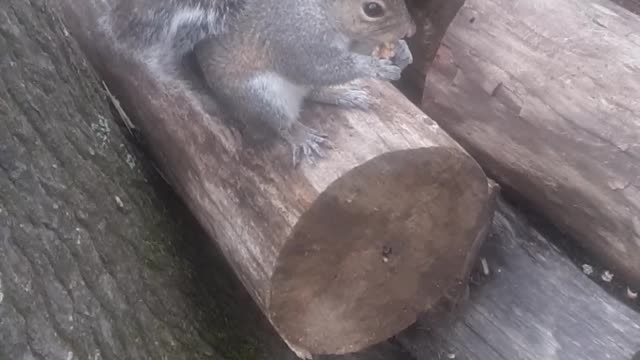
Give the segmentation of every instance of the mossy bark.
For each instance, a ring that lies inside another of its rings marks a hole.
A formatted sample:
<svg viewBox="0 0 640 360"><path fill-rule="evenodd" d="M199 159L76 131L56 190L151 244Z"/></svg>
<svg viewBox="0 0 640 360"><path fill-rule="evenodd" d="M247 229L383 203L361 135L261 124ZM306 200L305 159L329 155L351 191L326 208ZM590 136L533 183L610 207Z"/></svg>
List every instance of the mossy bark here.
<svg viewBox="0 0 640 360"><path fill-rule="evenodd" d="M3 0L0 7L0 359L242 359L269 358L280 349L286 354L284 345L274 341L254 305L200 230L171 192L148 166L114 118L101 84L63 25L56 11L45 0Z"/></svg>

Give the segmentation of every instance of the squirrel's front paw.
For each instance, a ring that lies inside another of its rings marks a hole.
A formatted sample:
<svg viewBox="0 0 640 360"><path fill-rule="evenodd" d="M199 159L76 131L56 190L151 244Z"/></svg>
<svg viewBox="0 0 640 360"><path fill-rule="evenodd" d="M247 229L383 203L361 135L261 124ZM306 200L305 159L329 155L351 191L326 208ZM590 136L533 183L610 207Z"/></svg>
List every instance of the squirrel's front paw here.
<svg viewBox="0 0 640 360"><path fill-rule="evenodd" d="M382 80L392 81L399 80L401 76L402 69L396 64L391 60L383 59L375 59L376 62L374 70L375 72L375 77Z"/></svg>
<svg viewBox="0 0 640 360"><path fill-rule="evenodd" d="M346 87L342 92L337 100L338 105L340 106L359 109L362 110L368 110L371 102L371 98L368 92L356 86L351 87Z"/></svg>
<svg viewBox="0 0 640 360"><path fill-rule="evenodd" d="M402 69L404 69L413 62L413 57L410 48L405 40L399 40L395 48L395 54L392 58L392 60L396 65Z"/></svg>
<svg viewBox="0 0 640 360"><path fill-rule="evenodd" d="M308 95L308 99L313 102L336 105L341 107L350 108L354 108L367 111L371 102L371 96L363 89L357 85L343 85L341 86L336 86L320 87L315 89Z"/></svg>

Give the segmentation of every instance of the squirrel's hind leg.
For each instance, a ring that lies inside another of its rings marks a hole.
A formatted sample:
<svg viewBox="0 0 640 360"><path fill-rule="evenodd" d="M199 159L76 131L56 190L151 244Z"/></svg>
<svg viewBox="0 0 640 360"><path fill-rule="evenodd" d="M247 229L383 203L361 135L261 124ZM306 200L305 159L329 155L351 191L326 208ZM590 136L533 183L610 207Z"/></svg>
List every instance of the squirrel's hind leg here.
<svg viewBox="0 0 640 360"><path fill-rule="evenodd" d="M263 122L278 133L291 146L294 166L299 165L302 160L306 159L313 162L315 157L324 157L321 146L331 147L326 135L316 130L306 126L298 121L305 96L309 93L309 89L291 82L284 77L274 73L269 72L254 76L245 83L242 93L232 97L236 107L242 117Z"/></svg>

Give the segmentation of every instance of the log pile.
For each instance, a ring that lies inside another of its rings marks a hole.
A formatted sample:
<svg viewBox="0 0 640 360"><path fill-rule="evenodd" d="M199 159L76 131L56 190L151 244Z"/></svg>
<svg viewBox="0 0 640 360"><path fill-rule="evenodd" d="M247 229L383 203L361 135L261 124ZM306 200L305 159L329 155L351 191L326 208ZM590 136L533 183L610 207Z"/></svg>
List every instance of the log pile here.
<svg viewBox="0 0 640 360"><path fill-rule="evenodd" d="M369 112L343 110L319 105L307 107L302 120L330 135L334 146L325 159L293 170L285 144L263 147L243 142L206 90L193 63L186 63L179 78L156 80L144 63L117 55L95 25L95 16L107 2L67 0L60 2L68 29L106 84L164 176L217 247L273 330L300 358L318 354L345 354L340 359L390 360L446 358L467 359L631 359L640 349L640 307L632 295L640 286L640 102L640 23L638 16L606 0L532 0L522 3L503 0L409 1L421 29L412 44L416 61L405 75L423 92L418 108L389 83L362 82L380 102ZM3 70L2 103L13 115L0 147L0 170L7 174L0 192L0 357L20 358L34 354L47 359L82 357L163 358L205 358L213 355L199 313L177 288L175 276L150 272L147 259L135 260L142 247L135 242L143 223L162 216L161 211L144 213L144 193L118 196L101 208L110 191L128 192L103 178L114 170L109 155L122 163L123 154L108 148L82 151L94 138L74 137L90 130L77 119L106 113L93 86L83 98L78 73L96 83L76 54L65 64L66 55L75 52L60 28L40 32L56 19L41 0L13 1L0 9L0 39L15 42L0 63ZM518 211L498 197L498 188L485 172L518 200L531 206L565 233L531 222L531 214ZM551 242L560 240L584 247L599 266L594 273L576 265ZM609 269L629 287L625 305L594 282ZM452 313L441 306L462 297L478 256L469 301ZM67 135L48 125L39 109L71 129ZM269 351L256 358L292 359L295 355ZM52 106L45 95L61 88L60 106ZM56 161L55 181L49 181L48 161ZM12 59L37 59L16 70ZM170 271L181 262L162 254ZM104 144L102 114L95 135ZM63 45L65 51L52 51L48 43ZM128 224L123 231L113 224L120 220ZM633 11L633 1L617 1ZM37 135L22 134L33 126ZM72 295L73 306L62 300Z"/></svg>

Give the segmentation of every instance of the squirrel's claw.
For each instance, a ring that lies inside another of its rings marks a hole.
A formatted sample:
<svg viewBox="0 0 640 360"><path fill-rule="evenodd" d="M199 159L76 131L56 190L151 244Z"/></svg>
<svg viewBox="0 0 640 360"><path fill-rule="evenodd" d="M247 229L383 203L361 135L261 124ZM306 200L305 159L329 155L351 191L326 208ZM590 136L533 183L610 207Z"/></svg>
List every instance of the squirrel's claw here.
<svg viewBox="0 0 640 360"><path fill-rule="evenodd" d="M328 135L306 126L296 121L289 130L284 132L283 136L292 147L293 165L297 168L303 160L309 161L314 165L316 158L323 158L326 156L320 146L332 148L331 142L328 139Z"/></svg>

